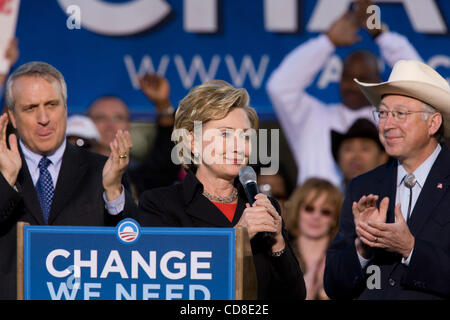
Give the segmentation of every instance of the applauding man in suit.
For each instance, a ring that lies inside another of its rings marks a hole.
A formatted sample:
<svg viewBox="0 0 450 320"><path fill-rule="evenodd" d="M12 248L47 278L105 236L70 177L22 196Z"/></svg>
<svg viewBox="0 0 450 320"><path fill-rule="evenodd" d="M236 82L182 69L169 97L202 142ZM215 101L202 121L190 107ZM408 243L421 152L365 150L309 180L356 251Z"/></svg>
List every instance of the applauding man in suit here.
<svg viewBox="0 0 450 320"><path fill-rule="evenodd" d="M340 218L339 230L327 253L324 283L327 294L333 298L388 299L437 299L450 297L450 151L442 142L444 137L450 137L450 88L448 82L429 66L414 60L401 60L395 64L388 81L381 84L357 83L370 102L375 106L374 115L378 125L379 137L386 151L394 160L352 180L349 185Z"/></svg>
<svg viewBox="0 0 450 320"><path fill-rule="evenodd" d="M111 154L109 158L94 154L78 148L66 142L65 136L67 117L67 88L63 77L60 72L50 65L42 62L30 62L19 67L9 78L6 85L6 101L10 120L18 135L5 136L9 116L4 113L0 118L0 216L0 250L2 254L0 261L0 299L14 299L16 294L16 222L25 221L33 225L85 225L92 226L113 225L133 208L134 204L122 184L122 177L128 163L131 140L128 132L119 131L111 145Z"/></svg>

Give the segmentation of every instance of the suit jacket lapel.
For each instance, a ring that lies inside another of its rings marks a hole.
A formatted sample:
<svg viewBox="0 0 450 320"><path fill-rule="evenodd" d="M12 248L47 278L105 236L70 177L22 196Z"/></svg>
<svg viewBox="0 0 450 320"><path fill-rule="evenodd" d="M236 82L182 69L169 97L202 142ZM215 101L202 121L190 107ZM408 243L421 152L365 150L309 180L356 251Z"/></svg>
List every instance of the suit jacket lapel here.
<svg viewBox="0 0 450 320"><path fill-rule="evenodd" d="M19 191L22 195L22 197L26 211L31 213L31 214L37 222L37 223L43 225L44 223L45 225L41 208L35 187L31 178L28 167L21 150L20 151L22 162L22 168L19 173L17 180L17 186Z"/></svg>
<svg viewBox="0 0 450 320"><path fill-rule="evenodd" d="M74 192L87 171L88 166L83 160L81 156L80 150L76 149L77 147L73 146L68 142L64 153L61 166L56 185L49 218L49 225L53 222L57 216L65 206L68 201L72 198Z"/></svg>
<svg viewBox="0 0 450 320"><path fill-rule="evenodd" d="M440 153L430 171L414 208L411 214L411 217L408 222L408 225L412 234L416 236L425 222L438 204L443 196L447 193L450 185L450 151L445 147L443 147Z"/></svg>

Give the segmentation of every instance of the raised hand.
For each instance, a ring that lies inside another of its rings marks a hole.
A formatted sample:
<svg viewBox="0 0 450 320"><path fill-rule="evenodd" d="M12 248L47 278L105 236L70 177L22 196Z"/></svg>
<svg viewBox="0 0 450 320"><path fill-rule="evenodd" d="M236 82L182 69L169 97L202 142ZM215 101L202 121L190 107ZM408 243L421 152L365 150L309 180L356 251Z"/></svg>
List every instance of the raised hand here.
<svg viewBox="0 0 450 320"><path fill-rule="evenodd" d="M15 37L14 39L11 39L9 44L6 50L5 54L5 58L10 62L10 66L12 66L17 62L19 55L18 45L18 41Z"/></svg>
<svg viewBox="0 0 450 320"><path fill-rule="evenodd" d="M355 14L351 12L347 12L333 23L329 29L327 35L330 40L336 47L343 46L350 46L361 40L361 38L357 33L360 27L357 18Z"/></svg>
<svg viewBox="0 0 450 320"><path fill-rule="evenodd" d="M361 199L357 202L353 202L352 209L354 219L355 229L356 233L358 237L355 240L355 245L357 250L360 255L366 258L370 255L370 246L369 246L361 240L362 235L360 231L361 230L361 226L366 225L370 222L386 222L387 211L389 204L389 198L386 197L381 200L379 210L376 205L379 197L376 195L370 194L370 195L361 197Z"/></svg>
<svg viewBox="0 0 450 320"><path fill-rule="evenodd" d="M110 201L116 200L120 195L122 191L122 178L129 162L130 151L132 147L131 137L128 131L118 130L114 141L110 143L111 152L109 157L104 166L102 174L103 180L103 186L105 190L107 200Z"/></svg>
<svg viewBox="0 0 450 320"><path fill-rule="evenodd" d="M368 26L368 20L371 16L374 13L367 13L367 8L372 5L373 5L373 1L369 0L357 0L355 3L355 15L358 22L360 26L368 31L371 35L374 38L382 32L383 32L382 28L378 28L369 29Z"/></svg>
<svg viewBox="0 0 450 320"><path fill-rule="evenodd" d="M375 248L382 248L387 250L387 251L400 253L406 259L413 249L415 241L401 212L401 206L399 203L395 208L395 223L386 223L383 221L371 220L366 224L362 224L358 227L361 241L368 246Z"/></svg>
<svg viewBox="0 0 450 320"><path fill-rule="evenodd" d="M8 62L9 68L13 66L16 62L18 58L19 54L17 43L18 45L18 43L17 39L11 39L4 53L4 57L1 57L2 59L5 58ZM0 74L0 86L2 86L6 80L7 76L7 70L3 70ZM1 51L0 54L2 54Z"/></svg>
<svg viewBox="0 0 450 320"><path fill-rule="evenodd" d="M354 2L354 10L355 16L358 22L361 27L366 28L367 20L369 18L369 14L367 12L367 8L373 4L371 0L358 0Z"/></svg>
<svg viewBox="0 0 450 320"><path fill-rule="evenodd" d="M4 114L0 116L0 171L3 176L10 185L10 186L14 186L16 182L18 175L22 165L22 160L18 148L18 143L15 134L11 134L8 138L9 144L9 149L6 142L6 133L8 121L8 116L5 112Z"/></svg>
<svg viewBox="0 0 450 320"><path fill-rule="evenodd" d="M162 111L170 107L170 87L167 79L156 74L146 74L145 76L139 79L140 88L145 95L154 103L157 110Z"/></svg>

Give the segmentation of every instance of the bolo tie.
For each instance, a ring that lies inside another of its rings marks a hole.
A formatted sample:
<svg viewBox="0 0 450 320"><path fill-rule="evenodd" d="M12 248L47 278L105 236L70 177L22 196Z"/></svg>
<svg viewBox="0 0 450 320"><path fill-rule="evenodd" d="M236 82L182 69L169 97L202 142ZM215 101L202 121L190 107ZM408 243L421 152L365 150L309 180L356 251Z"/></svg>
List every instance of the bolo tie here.
<svg viewBox="0 0 450 320"><path fill-rule="evenodd" d="M412 194L413 190L412 190L415 185L417 181L414 175L414 174L410 173L412 174L407 174L404 179L404 185L410 190L409 197L409 203L408 207L406 223L409 219L410 218L412 201Z"/></svg>

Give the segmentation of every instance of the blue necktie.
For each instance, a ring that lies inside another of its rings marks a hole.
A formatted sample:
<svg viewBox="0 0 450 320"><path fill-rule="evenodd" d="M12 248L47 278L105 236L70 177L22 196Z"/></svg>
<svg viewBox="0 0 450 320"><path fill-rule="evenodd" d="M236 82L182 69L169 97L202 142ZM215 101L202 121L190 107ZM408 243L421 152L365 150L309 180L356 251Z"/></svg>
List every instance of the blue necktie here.
<svg viewBox="0 0 450 320"><path fill-rule="evenodd" d="M43 157L40 161L38 166L40 173L39 178L36 185L36 189L43 214L45 224L48 224L48 220L54 192L54 188L51 176L49 170L47 169L51 162L47 157Z"/></svg>

